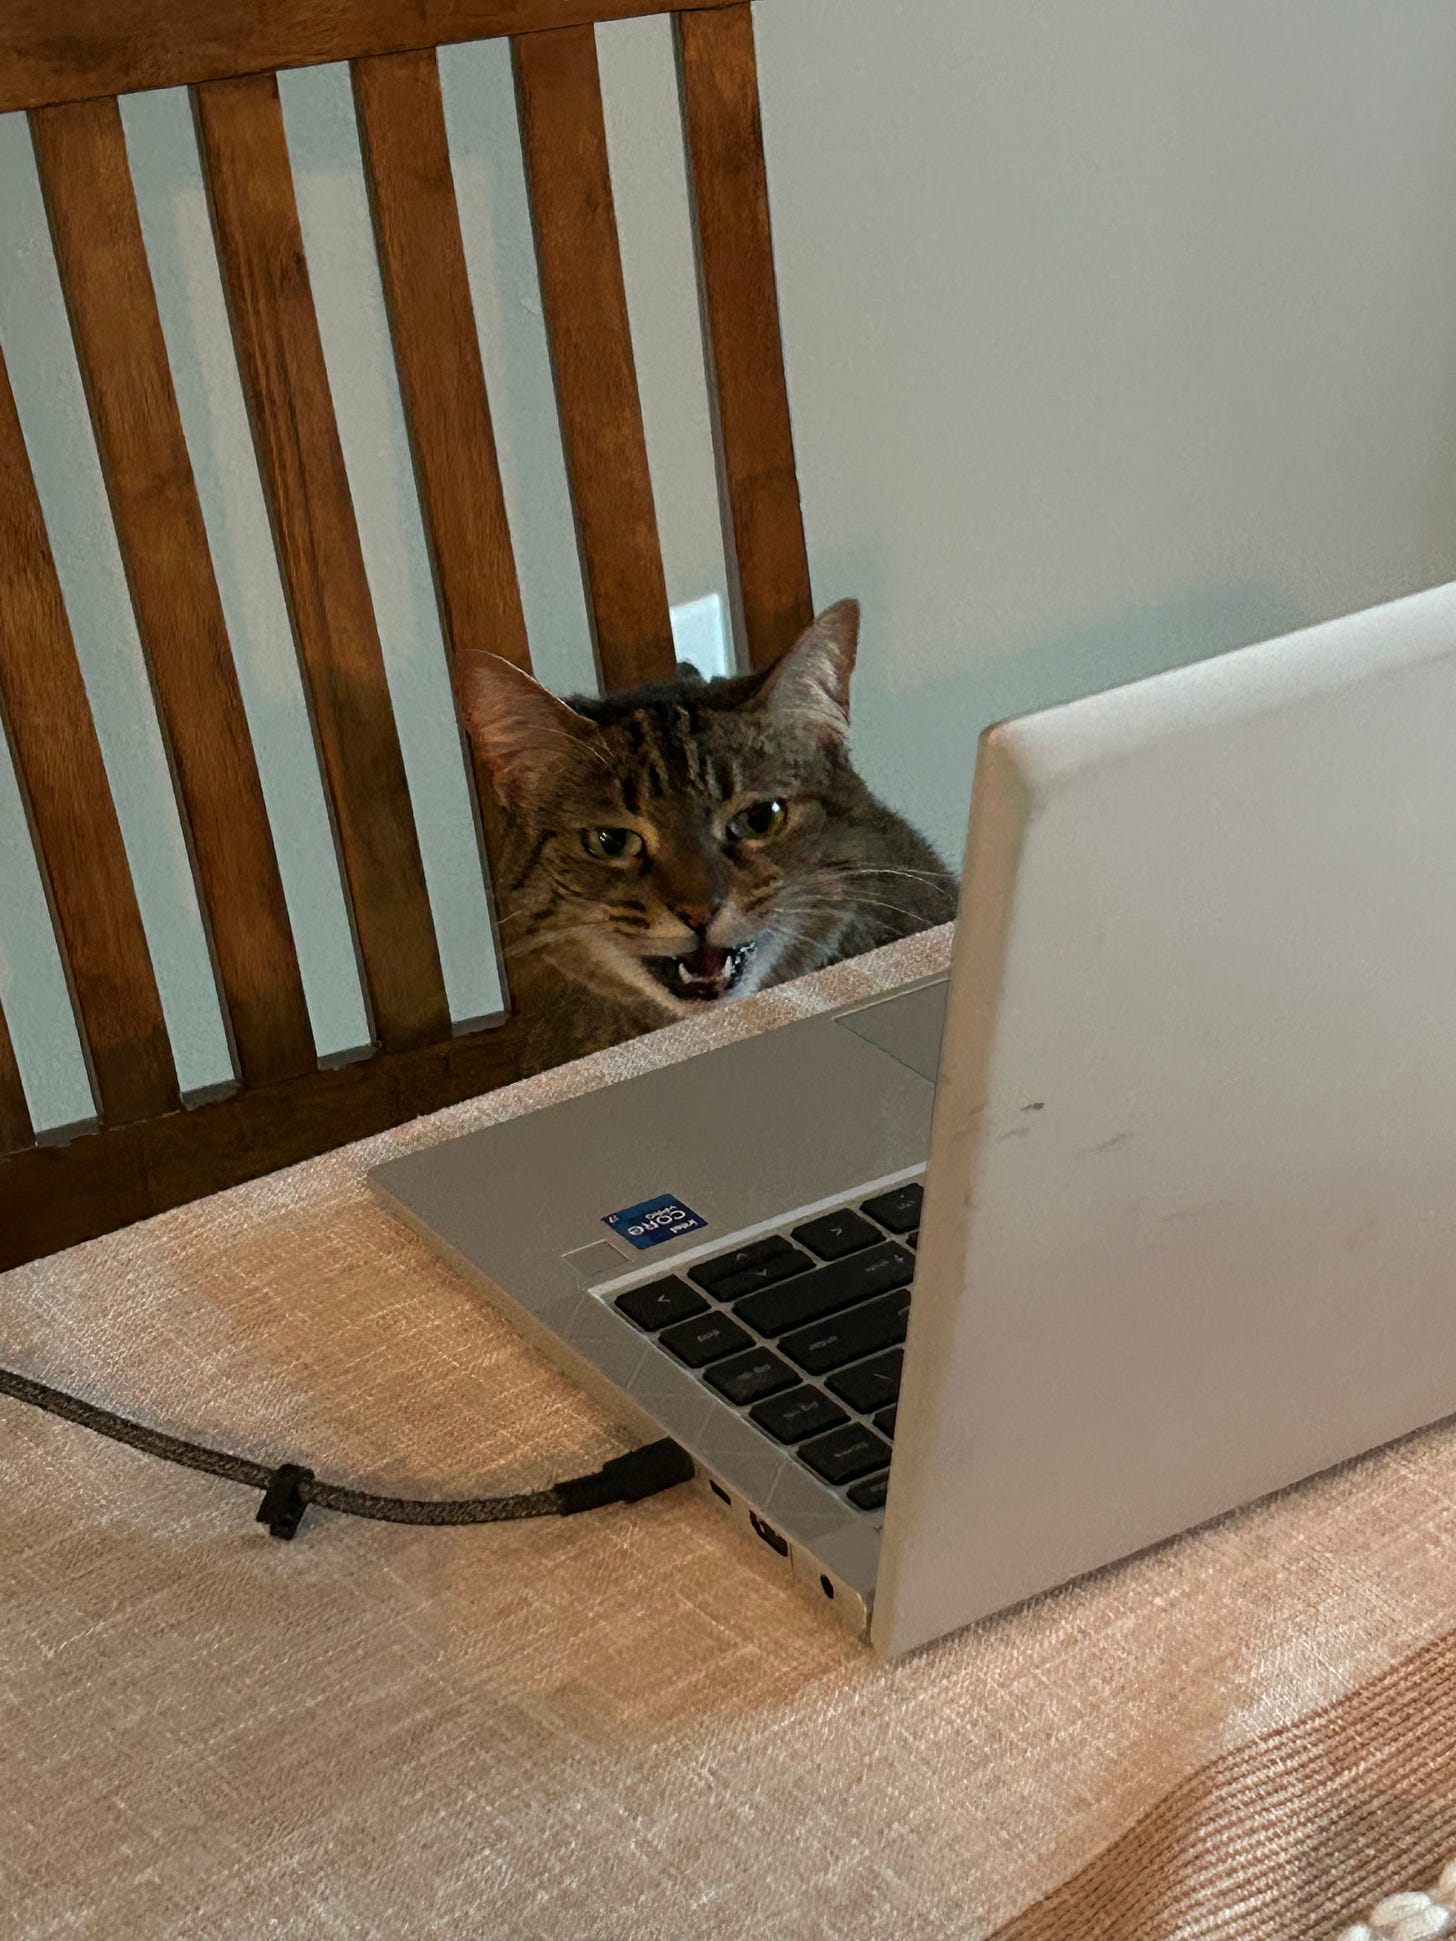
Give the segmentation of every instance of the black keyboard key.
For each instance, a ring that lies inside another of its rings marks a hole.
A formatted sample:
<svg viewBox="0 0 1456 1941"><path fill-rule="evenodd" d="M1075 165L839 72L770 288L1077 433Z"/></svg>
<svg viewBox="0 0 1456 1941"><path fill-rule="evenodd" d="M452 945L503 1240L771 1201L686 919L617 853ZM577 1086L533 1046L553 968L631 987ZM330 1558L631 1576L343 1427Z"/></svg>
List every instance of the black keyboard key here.
<svg viewBox="0 0 1456 1941"><path fill-rule="evenodd" d="M778 1343L784 1355L811 1374L820 1374L904 1340L910 1301L910 1289L902 1288L786 1336ZM688 1327L703 1325L689 1322Z"/></svg>
<svg viewBox="0 0 1456 1941"><path fill-rule="evenodd" d="M715 1299L729 1303L814 1268L816 1262L807 1254L793 1252L786 1255L778 1256L719 1280L712 1289Z"/></svg>
<svg viewBox="0 0 1456 1941"><path fill-rule="evenodd" d="M854 1485L847 1493L849 1500L857 1507L864 1510L876 1510L883 1507L886 1500L889 1472L887 1470Z"/></svg>
<svg viewBox="0 0 1456 1941"><path fill-rule="evenodd" d="M888 1444L865 1425L852 1423L803 1445L798 1452L800 1458L826 1480L835 1485L847 1483L888 1464L891 1452Z"/></svg>
<svg viewBox="0 0 1456 1941"><path fill-rule="evenodd" d="M835 1427L848 1420L846 1412L816 1388L805 1385L761 1403L750 1411L751 1419L782 1443L792 1443Z"/></svg>
<svg viewBox="0 0 1456 1941"><path fill-rule="evenodd" d="M807 1265L802 1254L781 1236L771 1236L765 1239L745 1244L719 1256L698 1263L688 1270L692 1279L710 1293L717 1293L722 1283L741 1273L761 1268L777 1260L785 1260L789 1263L784 1272L797 1271L800 1264Z"/></svg>
<svg viewBox="0 0 1456 1941"><path fill-rule="evenodd" d="M819 1217L793 1230L793 1237L824 1261L834 1261L873 1245L880 1237L879 1231L851 1209L843 1209Z"/></svg>
<svg viewBox="0 0 1456 1941"><path fill-rule="evenodd" d="M754 1347L746 1352L715 1363L706 1373L705 1380L733 1403L743 1406L793 1386L798 1382L798 1375L765 1347Z"/></svg>
<svg viewBox="0 0 1456 1941"><path fill-rule="evenodd" d="M887 1229L898 1234L918 1229L923 1198L923 1187L919 1181L911 1181L863 1203L863 1211Z"/></svg>
<svg viewBox="0 0 1456 1941"><path fill-rule="evenodd" d="M698 1368L751 1345L751 1337L726 1314L713 1311L668 1329L658 1339L689 1367Z"/></svg>
<svg viewBox="0 0 1456 1941"><path fill-rule="evenodd" d="M893 1437L895 1430L897 1411L897 1406L892 1406L879 1411L873 1418L873 1422L876 1429L887 1437Z"/></svg>
<svg viewBox="0 0 1456 1941"><path fill-rule="evenodd" d="M875 1247L808 1273L742 1301L734 1311L761 1334L772 1336L898 1286L908 1285L914 1274L914 1257L896 1242L881 1240Z"/></svg>
<svg viewBox="0 0 1456 1941"><path fill-rule="evenodd" d="M828 1381L826 1386L855 1409L866 1414L897 1401L900 1385L903 1349L895 1348L872 1359L844 1369Z"/></svg>
<svg viewBox="0 0 1456 1941"><path fill-rule="evenodd" d="M708 1304L703 1297L676 1276L668 1276L623 1293L616 1298L615 1305L640 1328L652 1331L706 1311Z"/></svg>

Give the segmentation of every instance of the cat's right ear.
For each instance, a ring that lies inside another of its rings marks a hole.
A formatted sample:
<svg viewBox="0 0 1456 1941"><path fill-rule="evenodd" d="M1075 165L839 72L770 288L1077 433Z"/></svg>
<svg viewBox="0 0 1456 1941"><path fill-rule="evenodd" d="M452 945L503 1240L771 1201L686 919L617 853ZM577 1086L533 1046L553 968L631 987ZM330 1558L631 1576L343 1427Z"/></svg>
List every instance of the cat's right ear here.
<svg viewBox="0 0 1456 1941"><path fill-rule="evenodd" d="M515 810L550 778L586 756L596 735L594 724L562 702L529 675L501 657L476 650L464 650L455 656L454 683L464 725L503 806Z"/></svg>

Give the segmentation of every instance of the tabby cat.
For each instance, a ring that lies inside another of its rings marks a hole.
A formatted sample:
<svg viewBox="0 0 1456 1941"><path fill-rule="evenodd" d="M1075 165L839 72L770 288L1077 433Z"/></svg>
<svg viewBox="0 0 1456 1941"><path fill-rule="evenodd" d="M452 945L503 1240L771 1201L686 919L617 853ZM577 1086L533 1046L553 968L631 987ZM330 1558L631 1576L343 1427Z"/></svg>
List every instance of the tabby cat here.
<svg viewBox="0 0 1456 1941"><path fill-rule="evenodd" d="M478 651L460 656L458 682L465 722L504 811L496 872L502 942L516 1000L531 1017L521 1071L531 1073L952 918L958 886L928 843L872 795L848 759L849 691L859 628L858 604L845 600L826 611L768 672L707 682L687 668L673 681L598 698L557 699L510 663Z"/></svg>

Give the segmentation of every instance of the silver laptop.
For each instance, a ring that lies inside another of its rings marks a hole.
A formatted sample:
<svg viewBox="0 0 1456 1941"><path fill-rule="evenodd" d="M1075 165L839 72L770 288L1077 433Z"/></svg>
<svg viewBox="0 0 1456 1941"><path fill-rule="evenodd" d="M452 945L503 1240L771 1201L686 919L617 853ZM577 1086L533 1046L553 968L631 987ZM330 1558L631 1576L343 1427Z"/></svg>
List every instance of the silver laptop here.
<svg viewBox="0 0 1456 1941"><path fill-rule="evenodd" d="M788 1026L384 1165L371 1176L379 1196L641 1436L671 1435L694 1456L703 1499L886 1654L901 1653L1456 1411L1456 588L1444 588L988 730L979 747L961 908L949 977Z"/></svg>

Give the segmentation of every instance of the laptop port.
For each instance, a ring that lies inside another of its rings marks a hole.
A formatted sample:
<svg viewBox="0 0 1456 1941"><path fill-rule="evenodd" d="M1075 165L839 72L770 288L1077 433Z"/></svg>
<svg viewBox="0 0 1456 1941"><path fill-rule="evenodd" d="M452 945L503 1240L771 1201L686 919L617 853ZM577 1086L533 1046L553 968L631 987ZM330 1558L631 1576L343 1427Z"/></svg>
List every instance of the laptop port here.
<svg viewBox="0 0 1456 1941"><path fill-rule="evenodd" d="M789 1542L775 1529L750 1511L749 1521L753 1529L763 1542L781 1556L787 1557L789 1553Z"/></svg>
<svg viewBox="0 0 1456 1941"><path fill-rule="evenodd" d="M712 1492L724 1503L730 1505L732 1500L730 1494L716 1481L710 1478L709 1485Z"/></svg>

